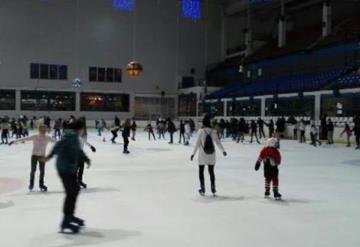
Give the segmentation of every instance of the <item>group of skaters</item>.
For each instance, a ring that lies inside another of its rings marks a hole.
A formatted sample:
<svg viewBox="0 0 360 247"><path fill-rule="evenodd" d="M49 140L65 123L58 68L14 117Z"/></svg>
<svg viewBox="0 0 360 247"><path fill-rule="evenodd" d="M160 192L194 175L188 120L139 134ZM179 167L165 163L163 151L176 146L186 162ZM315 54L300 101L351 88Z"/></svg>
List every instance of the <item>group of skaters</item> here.
<svg viewBox="0 0 360 247"><path fill-rule="evenodd" d="M156 141L155 132L156 131L159 140L161 139L165 139L166 134L169 134L169 144L173 144L174 142L174 135L178 130L179 132L179 139L178 143L180 144L189 145L191 136L192 136L195 130L195 122L191 119L184 120L180 120L179 127L177 128L175 124L171 118L163 119L164 118L160 118L156 120L156 128L153 127L151 122L149 122L145 128L145 131L148 132L148 138L150 142L151 138Z"/></svg>
<svg viewBox="0 0 360 247"><path fill-rule="evenodd" d="M83 181L83 175L85 163L90 167L90 160L83 150L85 145L89 147L93 152L96 152L96 148L87 142L87 131L85 118L76 119L73 115L69 119L62 121L62 131L60 139L58 140L52 136L48 135L50 123L46 124L46 117L43 122L36 122L38 133L33 135L13 140L8 143L10 146L19 143L23 143L29 141L33 142L33 147L31 155L29 189L31 192L34 188L35 173L38 165L40 170L39 183L39 187L42 192L49 190L45 184L45 164L56 155L56 168L65 191L65 197L63 210L64 216L60 226L61 232L66 232L75 233L79 232L80 227L84 226L85 221L75 216L75 211L76 203L80 188L86 189L87 185ZM55 143L50 152L46 154L47 145L51 143ZM56 119L54 126L56 125Z"/></svg>
<svg viewBox="0 0 360 247"><path fill-rule="evenodd" d="M303 119L297 121L295 120L290 123L294 125L293 134L293 139L297 140L301 143L306 143L306 132L307 126L310 126L310 144L316 147L318 145L322 145L323 141L330 145L334 144L334 140L335 130L336 125L331 119L326 116L323 116L320 121L320 126L317 126L314 121L307 121ZM360 149L360 117L357 116L353 118L352 128L349 123L343 123L343 129L340 134L340 137L346 136L346 146L351 148L351 138L354 133L356 145L356 149Z"/></svg>
<svg viewBox="0 0 360 247"><path fill-rule="evenodd" d="M220 139L227 138L232 138L233 141L244 143L245 141L245 135L249 135L250 139L249 142L253 144L254 138L257 143L260 143L259 139L266 138L265 127L268 128L268 138L273 137L278 135L282 135L285 131L286 126L286 122L284 118L280 118L275 122L271 120L267 122L260 118L253 120L247 121L243 118L238 119L234 118L229 119L231 120L226 120L222 119L218 120L213 120L212 124L217 131Z"/></svg>

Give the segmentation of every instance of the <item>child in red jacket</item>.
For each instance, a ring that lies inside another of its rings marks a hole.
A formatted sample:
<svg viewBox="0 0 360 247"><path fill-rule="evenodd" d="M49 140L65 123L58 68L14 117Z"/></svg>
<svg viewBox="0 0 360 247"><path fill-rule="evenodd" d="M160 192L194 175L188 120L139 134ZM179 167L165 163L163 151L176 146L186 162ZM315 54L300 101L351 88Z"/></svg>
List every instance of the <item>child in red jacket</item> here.
<svg viewBox="0 0 360 247"><path fill-rule="evenodd" d="M255 171L259 170L262 161L264 164L265 190L265 196L266 198L270 196L270 187L272 182L274 197L277 201L281 199L281 195L278 190L279 182L278 176L279 172L278 167L281 163L281 155L278 149L278 142L276 138L270 138L267 143L267 147L263 148L255 165Z"/></svg>

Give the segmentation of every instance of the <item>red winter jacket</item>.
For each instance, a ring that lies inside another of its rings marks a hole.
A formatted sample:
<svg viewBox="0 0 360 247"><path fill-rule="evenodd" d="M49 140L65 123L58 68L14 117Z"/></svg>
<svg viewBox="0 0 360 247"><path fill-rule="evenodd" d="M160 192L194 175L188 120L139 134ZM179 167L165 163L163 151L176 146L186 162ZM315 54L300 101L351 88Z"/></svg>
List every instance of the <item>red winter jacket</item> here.
<svg viewBox="0 0 360 247"><path fill-rule="evenodd" d="M264 147L260 153L258 160L261 162L263 160L267 159L271 159L277 166L281 164L281 155L277 148L271 147Z"/></svg>

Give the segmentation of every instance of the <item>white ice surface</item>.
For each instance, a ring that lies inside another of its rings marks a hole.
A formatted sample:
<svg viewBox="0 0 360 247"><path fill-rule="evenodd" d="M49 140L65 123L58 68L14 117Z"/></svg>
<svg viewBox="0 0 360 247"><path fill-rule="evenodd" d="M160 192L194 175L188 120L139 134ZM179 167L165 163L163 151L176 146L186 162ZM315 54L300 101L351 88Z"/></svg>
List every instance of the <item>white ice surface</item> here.
<svg viewBox="0 0 360 247"><path fill-rule="evenodd" d="M229 140L223 141L229 155L225 158L219 155L216 167L218 198L208 196L203 198L198 195L197 163L188 161L193 147L186 147L178 144L168 145L166 141L148 142L145 133L139 133L137 142L130 142L131 155L122 155L122 144L113 145L108 141L104 143L92 132L89 139L98 149L97 153L86 150L93 162L92 169L85 170L84 179L90 188L81 192L78 203L77 215L87 220L87 227L77 236L57 234L62 215L63 191L52 160L47 166L45 183L49 188L49 193L27 192L31 144L18 144L11 147L0 144L0 247L64 247L68 246L137 247L262 247L266 246L289 247L360 247L360 152L341 146L331 147L325 146L317 148L291 141L284 141L280 144L284 162L280 169L280 190L285 200L281 202L263 199L263 173L253 171L253 165L262 146L257 144L235 144Z"/></svg>

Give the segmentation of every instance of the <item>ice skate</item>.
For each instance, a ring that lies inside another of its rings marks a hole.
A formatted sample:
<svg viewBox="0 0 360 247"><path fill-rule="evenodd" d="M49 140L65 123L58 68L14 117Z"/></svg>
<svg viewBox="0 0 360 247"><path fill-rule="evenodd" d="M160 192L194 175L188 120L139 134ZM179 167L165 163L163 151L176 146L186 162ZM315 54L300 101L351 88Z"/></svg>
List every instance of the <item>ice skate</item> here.
<svg viewBox="0 0 360 247"><path fill-rule="evenodd" d="M64 220L64 221L61 226L60 231L60 233L67 234L75 234L79 233L80 227L77 225L71 224L71 222L67 220Z"/></svg>
<svg viewBox="0 0 360 247"><path fill-rule="evenodd" d="M281 200L282 196L278 191L276 188L273 193L274 193L274 196L275 200Z"/></svg>
<svg viewBox="0 0 360 247"><path fill-rule="evenodd" d="M40 188L41 192L47 192L48 189L47 186L43 185L40 185Z"/></svg>
<svg viewBox="0 0 360 247"><path fill-rule="evenodd" d="M34 190L33 189L34 186L30 184L28 187L28 189L30 192Z"/></svg>
<svg viewBox="0 0 360 247"><path fill-rule="evenodd" d="M271 197L270 196L270 189L266 189L265 194L264 192L264 197L267 198Z"/></svg>
<svg viewBox="0 0 360 247"><path fill-rule="evenodd" d="M71 223L73 223L81 227L85 226L85 221L82 219L74 216L73 218L72 216Z"/></svg>
<svg viewBox="0 0 360 247"><path fill-rule="evenodd" d="M200 195L201 196L205 196L205 190L203 189L199 189L198 191Z"/></svg>
<svg viewBox="0 0 360 247"><path fill-rule="evenodd" d="M83 183L84 182L79 182L79 186L84 189L88 188L87 187L87 184Z"/></svg>

